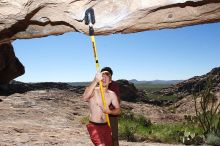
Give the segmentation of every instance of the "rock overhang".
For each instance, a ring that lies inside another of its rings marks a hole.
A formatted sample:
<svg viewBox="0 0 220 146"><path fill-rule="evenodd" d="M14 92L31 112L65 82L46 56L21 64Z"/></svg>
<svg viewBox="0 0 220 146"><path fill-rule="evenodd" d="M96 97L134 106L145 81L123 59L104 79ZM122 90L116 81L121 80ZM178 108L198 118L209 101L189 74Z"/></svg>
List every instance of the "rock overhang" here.
<svg viewBox="0 0 220 146"><path fill-rule="evenodd" d="M86 0L43 0L39 1L35 0L4 0L0 2L0 42L7 42L11 40L31 38L62 34L66 32L80 32L88 35L88 27L84 22L85 11L92 6L95 12L96 23L93 26L95 30L95 35L103 35L119 33L131 33L150 30L169 28L174 28L198 24L218 22L220 21L220 0L141 0Z"/></svg>

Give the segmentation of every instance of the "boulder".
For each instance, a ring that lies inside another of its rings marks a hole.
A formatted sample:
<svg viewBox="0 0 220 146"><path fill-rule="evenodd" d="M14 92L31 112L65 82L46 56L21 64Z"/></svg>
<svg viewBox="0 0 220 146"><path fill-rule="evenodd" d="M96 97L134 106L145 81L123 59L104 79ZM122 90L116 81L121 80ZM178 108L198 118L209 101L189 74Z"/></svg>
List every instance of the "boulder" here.
<svg viewBox="0 0 220 146"><path fill-rule="evenodd" d="M134 85L134 84L126 80L117 80L116 82L119 84L121 100L126 101L136 101L138 97L138 91Z"/></svg>
<svg viewBox="0 0 220 146"><path fill-rule="evenodd" d="M8 90L7 89L7 84L9 84L9 82L19 76L23 75L25 73L25 69L21 62L19 60L15 55L13 48L14 47L10 44L12 43L2 43L4 44L0 44L0 89Z"/></svg>

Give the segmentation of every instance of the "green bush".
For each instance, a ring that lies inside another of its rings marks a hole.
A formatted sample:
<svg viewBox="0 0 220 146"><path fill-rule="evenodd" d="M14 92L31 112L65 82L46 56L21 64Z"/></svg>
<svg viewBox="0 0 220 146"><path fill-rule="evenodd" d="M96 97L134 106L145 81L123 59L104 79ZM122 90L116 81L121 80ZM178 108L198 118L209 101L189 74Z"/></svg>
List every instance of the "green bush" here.
<svg viewBox="0 0 220 146"><path fill-rule="evenodd" d="M182 137L182 143L188 145L197 144L195 145L200 145L204 143L204 138L205 140L204 136L199 135L195 133L190 133L192 132L185 131Z"/></svg>
<svg viewBox="0 0 220 146"><path fill-rule="evenodd" d="M138 140L141 136L137 133L139 133L138 131L144 127L150 126L151 125L151 121L146 118L142 115L134 114L133 112L127 111L123 111L120 116L119 121L119 138L122 139L129 141L140 141Z"/></svg>
<svg viewBox="0 0 220 146"><path fill-rule="evenodd" d="M120 117L122 119L134 120L134 113L126 110L125 110L121 112Z"/></svg>
<svg viewBox="0 0 220 146"><path fill-rule="evenodd" d="M215 146L219 146L220 144L220 137L213 133L209 133L208 135L207 133L207 144L214 145Z"/></svg>
<svg viewBox="0 0 220 146"><path fill-rule="evenodd" d="M142 115L138 115L135 119L136 119L136 122L145 127L147 127L151 125L152 125L151 121Z"/></svg>
<svg viewBox="0 0 220 146"><path fill-rule="evenodd" d="M137 127L138 125L137 124L133 124L131 125L128 123L127 122L124 126L123 131L122 129L119 133L120 137L120 139L126 139L124 140L135 142L136 141L135 136L136 131L137 133Z"/></svg>
<svg viewBox="0 0 220 146"><path fill-rule="evenodd" d="M123 111L119 119L119 138L124 140L131 141L144 141L144 140L157 142L170 143L183 143L184 133L186 131L190 132L190 134L195 133L195 139L193 139L194 144L199 144L203 143L203 139L201 137L202 130L196 125L198 124L190 123L170 123L156 124L152 124L151 121L146 118L142 115L138 115L128 111Z"/></svg>
<svg viewBox="0 0 220 146"><path fill-rule="evenodd" d="M195 94L194 95L195 109L197 118L203 130L204 135L207 136L207 134L212 133L216 135L220 135L220 103L216 104L216 99L217 99L214 95L211 90L211 85L212 83L211 78L213 77L209 77L206 82L206 84L205 89ZM198 107L197 102L196 100L199 96L201 99L201 100Z"/></svg>
<svg viewBox="0 0 220 146"><path fill-rule="evenodd" d="M85 116L81 118L80 121L82 124L87 124L89 121L89 116Z"/></svg>

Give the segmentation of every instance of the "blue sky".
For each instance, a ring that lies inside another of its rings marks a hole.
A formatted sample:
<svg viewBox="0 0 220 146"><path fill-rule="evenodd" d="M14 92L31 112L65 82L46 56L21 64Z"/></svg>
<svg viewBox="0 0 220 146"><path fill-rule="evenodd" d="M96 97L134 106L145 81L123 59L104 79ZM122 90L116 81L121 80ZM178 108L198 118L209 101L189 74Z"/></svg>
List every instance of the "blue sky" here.
<svg viewBox="0 0 220 146"><path fill-rule="evenodd" d="M212 24L207 24L191 26L174 29L166 29L158 30L127 34L116 34L104 36L96 36L96 42L100 66L111 66L114 72L113 79L121 79L154 80L158 79L163 80L183 80L188 79L194 76L199 76L205 74L215 67L220 67L220 23L214 23ZM92 47L91 44L90 37L80 33L72 32L57 36L52 36L41 38L17 40L13 42L14 49L16 55L25 67L26 73L22 76L17 78L16 80L26 82L47 82L51 81L56 82L70 82L91 81L93 78L96 71Z"/></svg>

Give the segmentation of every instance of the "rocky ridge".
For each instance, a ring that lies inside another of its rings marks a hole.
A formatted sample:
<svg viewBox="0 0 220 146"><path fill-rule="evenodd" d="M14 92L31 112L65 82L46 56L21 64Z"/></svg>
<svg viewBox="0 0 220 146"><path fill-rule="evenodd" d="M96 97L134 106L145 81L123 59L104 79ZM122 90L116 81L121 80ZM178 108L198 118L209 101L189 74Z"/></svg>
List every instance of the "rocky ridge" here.
<svg viewBox="0 0 220 146"><path fill-rule="evenodd" d="M215 67L217 68L214 68L208 73L204 75L200 76L196 76L194 77L179 83L175 85L173 85L167 88L162 89L160 92L161 94L166 95L171 95L175 94L175 95L183 97L188 95L192 95L194 93L192 92L198 93L198 92L203 90L208 82L208 80L210 80L212 92L219 92L220 90L220 67Z"/></svg>

